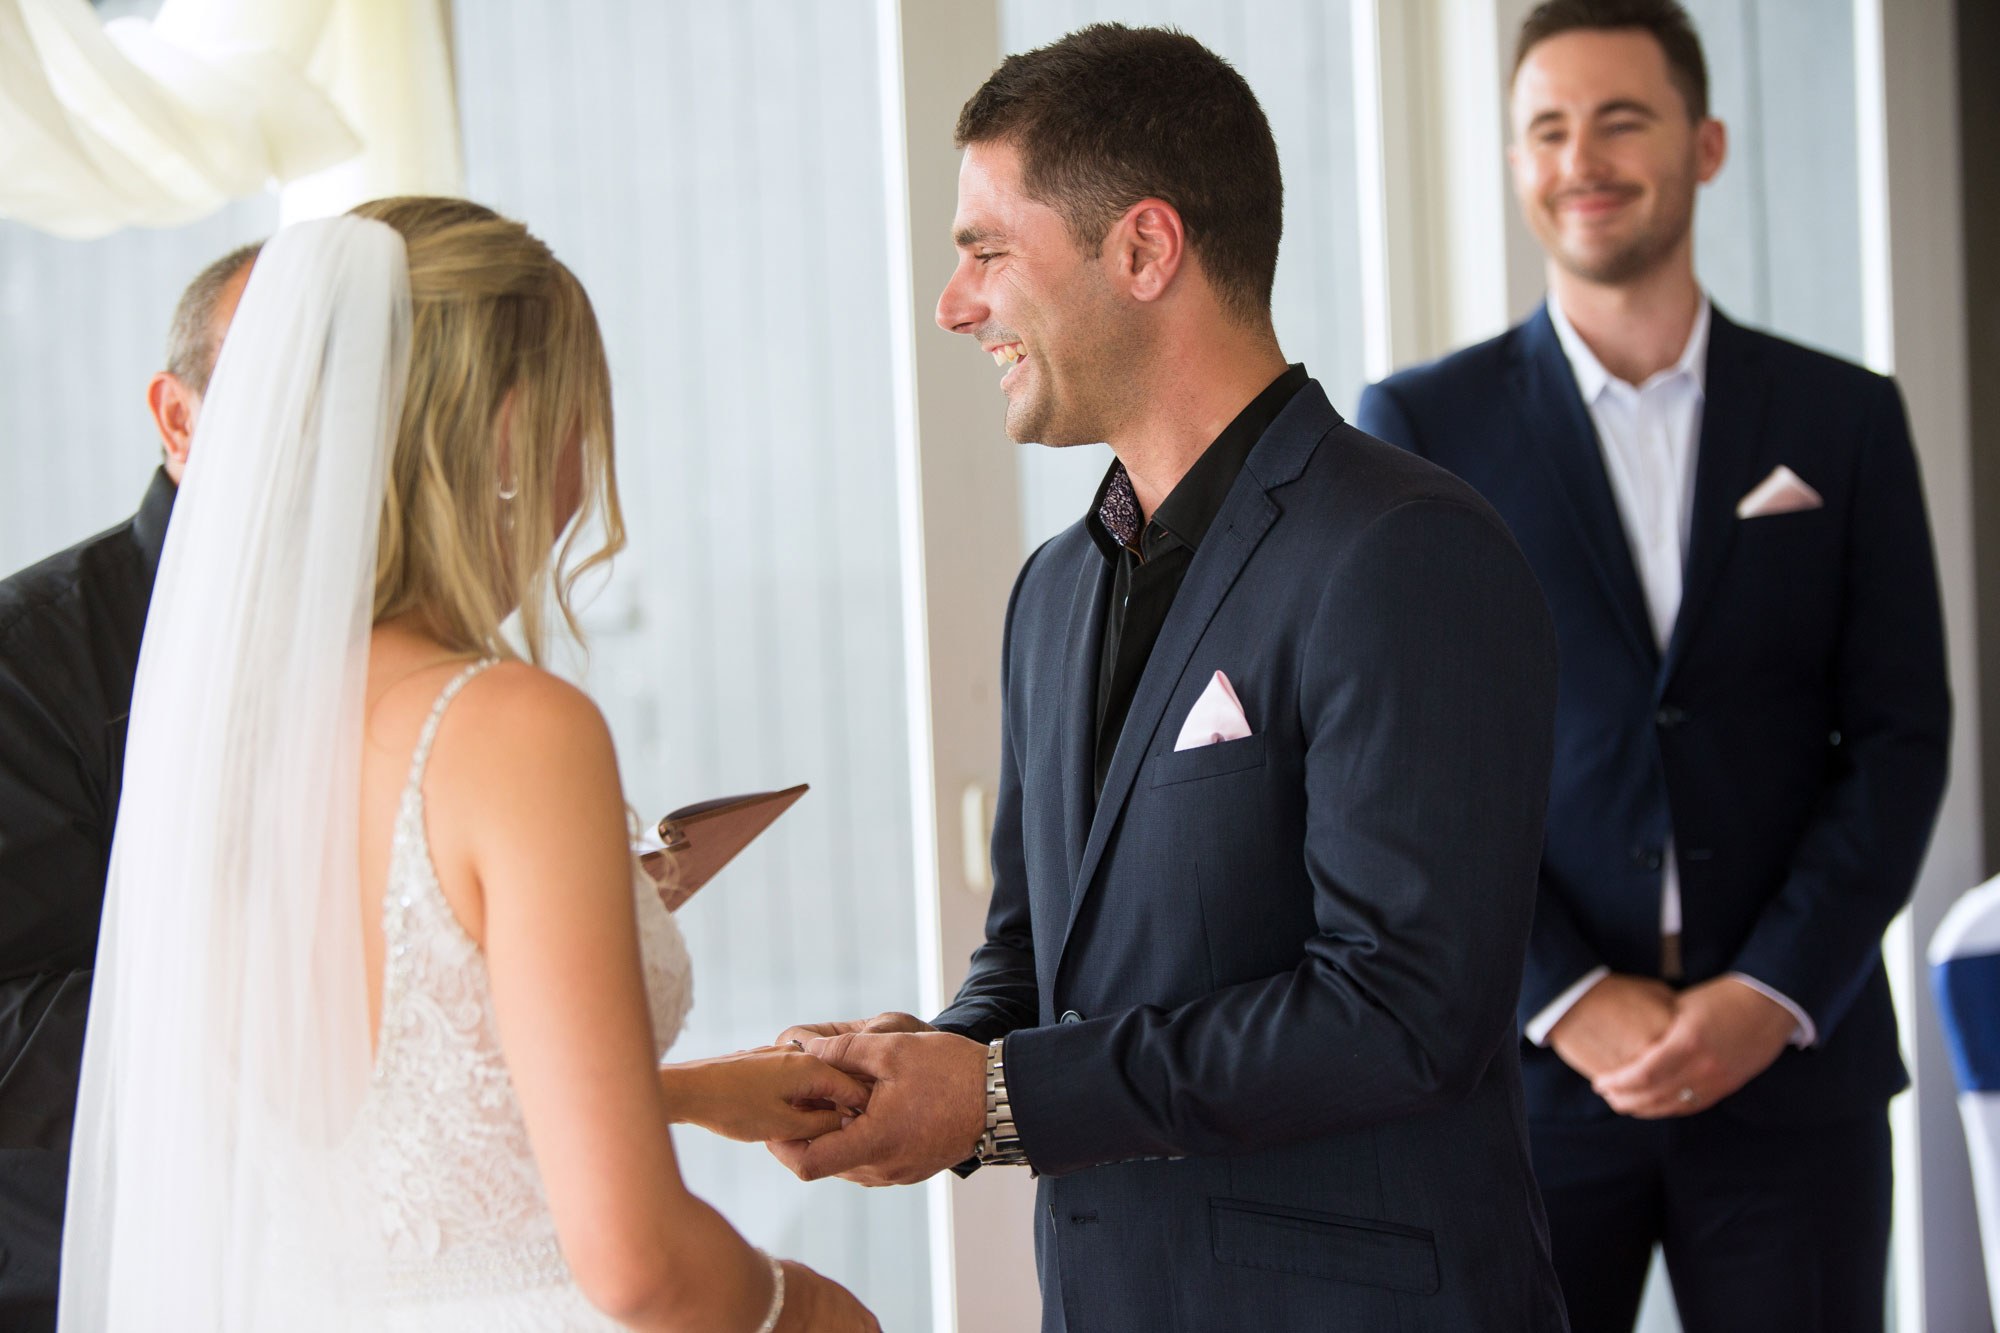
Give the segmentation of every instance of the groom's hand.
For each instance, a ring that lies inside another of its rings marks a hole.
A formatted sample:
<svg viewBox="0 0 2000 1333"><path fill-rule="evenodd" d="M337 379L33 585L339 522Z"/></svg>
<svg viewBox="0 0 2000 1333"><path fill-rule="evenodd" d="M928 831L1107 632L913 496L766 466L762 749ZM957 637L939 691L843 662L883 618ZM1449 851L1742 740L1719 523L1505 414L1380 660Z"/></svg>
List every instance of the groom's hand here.
<svg viewBox="0 0 2000 1333"><path fill-rule="evenodd" d="M834 1175L870 1186L916 1183L971 1156L985 1128L985 1045L945 1032L869 1033L851 1031L808 1041L807 1050L828 1064L874 1084L866 1109L842 1129L808 1141L771 1142L770 1152L805 1181Z"/></svg>
<svg viewBox="0 0 2000 1333"><path fill-rule="evenodd" d="M699 1125L716 1134L743 1142L762 1142L775 1138L804 1137L831 1132L866 1105L869 1091L852 1077L787 1044L662 1066L658 1074L674 1121Z"/></svg>
<svg viewBox="0 0 2000 1333"><path fill-rule="evenodd" d="M788 1028L778 1036L776 1044L781 1045L796 1042L802 1045L816 1039L857 1032L870 1034L932 1032L937 1030L910 1014L892 1011L879 1014L873 1019L853 1020L797 1025Z"/></svg>

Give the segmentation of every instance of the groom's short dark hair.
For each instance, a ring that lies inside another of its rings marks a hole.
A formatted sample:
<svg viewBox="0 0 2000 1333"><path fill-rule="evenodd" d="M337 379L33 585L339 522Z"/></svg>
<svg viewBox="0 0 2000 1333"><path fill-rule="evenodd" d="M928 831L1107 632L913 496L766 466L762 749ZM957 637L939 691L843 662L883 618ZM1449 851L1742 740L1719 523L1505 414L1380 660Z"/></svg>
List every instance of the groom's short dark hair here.
<svg viewBox="0 0 2000 1333"><path fill-rule="evenodd" d="M1096 252L1113 222L1137 201L1151 197L1174 205L1186 229L1189 246L1228 309L1247 324L1267 321L1282 227L1282 184L1276 145L1266 117L1246 81L1231 65L1177 29L1101 23L1079 29L1047 47L1008 57L964 106L956 126L957 146L1004 141L1020 153L1025 190L1060 213L1080 248Z"/></svg>

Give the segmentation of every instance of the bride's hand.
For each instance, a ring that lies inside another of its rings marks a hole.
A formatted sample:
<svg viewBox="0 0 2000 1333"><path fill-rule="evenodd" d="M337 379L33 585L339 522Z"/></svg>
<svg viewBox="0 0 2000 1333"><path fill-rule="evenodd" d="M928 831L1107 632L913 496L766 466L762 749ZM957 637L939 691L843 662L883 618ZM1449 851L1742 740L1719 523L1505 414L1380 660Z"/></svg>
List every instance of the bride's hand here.
<svg viewBox="0 0 2000 1333"><path fill-rule="evenodd" d="M776 1333L881 1333L878 1321L851 1293L837 1283L794 1261L783 1261L786 1277L785 1305L776 1326Z"/></svg>
<svg viewBox="0 0 2000 1333"><path fill-rule="evenodd" d="M790 1045L754 1049L723 1056L664 1066L659 1073L674 1121L697 1124L721 1136L745 1142L808 1139L832 1132L866 1107L870 1092L859 1081Z"/></svg>
<svg viewBox="0 0 2000 1333"><path fill-rule="evenodd" d="M776 1044L783 1045L853 1032L870 1033L906 1033L936 1031L931 1025L907 1013L891 1011L883 1013L872 1019L793 1025L779 1035Z"/></svg>

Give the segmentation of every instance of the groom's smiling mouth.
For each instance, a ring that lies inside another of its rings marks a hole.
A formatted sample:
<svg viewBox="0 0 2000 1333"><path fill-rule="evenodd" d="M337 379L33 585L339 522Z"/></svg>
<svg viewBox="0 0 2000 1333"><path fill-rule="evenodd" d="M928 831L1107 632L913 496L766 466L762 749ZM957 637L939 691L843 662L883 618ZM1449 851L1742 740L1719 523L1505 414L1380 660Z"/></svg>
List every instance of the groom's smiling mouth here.
<svg viewBox="0 0 2000 1333"><path fill-rule="evenodd" d="M987 348L997 365L1005 368L1006 372L1001 378L1000 385L1004 392L1017 375L1020 363L1024 361L1027 355L1025 345L1017 341L1000 344Z"/></svg>

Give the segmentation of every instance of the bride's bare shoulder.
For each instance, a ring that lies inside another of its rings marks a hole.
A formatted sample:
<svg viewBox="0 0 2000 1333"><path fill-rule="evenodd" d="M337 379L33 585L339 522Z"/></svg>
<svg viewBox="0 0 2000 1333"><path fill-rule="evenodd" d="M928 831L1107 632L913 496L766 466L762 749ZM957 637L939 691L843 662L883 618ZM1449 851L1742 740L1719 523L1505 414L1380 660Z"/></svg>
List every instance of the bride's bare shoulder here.
<svg viewBox="0 0 2000 1333"><path fill-rule="evenodd" d="M458 713L458 748L475 761L516 763L529 762L592 761L609 755L611 742L608 728L599 709L586 693L556 675L523 661L502 661L468 682L454 711Z"/></svg>
<svg viewBox="0 0 2000 1333"><path fill-rule="evenodd" d="M489 888L506 878L502 866L533 867L547 880L554 866L573 862L583 847L602 844L606 856L625 857L624 809L613 742L601 713L585 693L560 678L523 662L502 662L473 677L442 721L428 789L434 819L433 846L442 866L453 864L473 869Z"/></svg>

